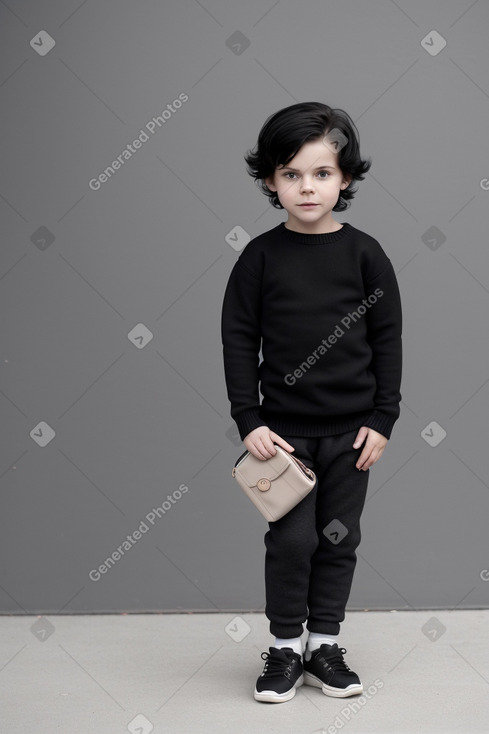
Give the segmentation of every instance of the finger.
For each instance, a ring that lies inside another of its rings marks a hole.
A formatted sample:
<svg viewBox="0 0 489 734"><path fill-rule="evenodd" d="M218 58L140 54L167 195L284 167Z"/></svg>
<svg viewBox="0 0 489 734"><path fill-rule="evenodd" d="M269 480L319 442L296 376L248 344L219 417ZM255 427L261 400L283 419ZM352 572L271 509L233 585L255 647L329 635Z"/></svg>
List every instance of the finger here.
<svg viewBox="0 0 489 734"><path fill-rule="evenodd" d="M290 452L294 451L296 449L295 448L279 435L274 433L275 432L271 432L270 434L274 442L276 443L286 450Z"/></svg>
<svg viewBox="0 0 489 734"><path fill-rule="evenodd" d="M374 443L371 444L366 446L365 448L370 450L370 455L373 459L374 462L378 460L380 457L384 449L384 447Z"/></svg>
<svg viewBox="0 0 489 734"><path fill-rule="evenodd" d="M378 450L374 448L371 452L370 455L365 463L360 468L365 471L370 468L373 464L377 462L380 457L382 450Z"/></svg>
<svg viewBox="0 0 489 734"><path fill-rule="evenodd" d="M276 448L274 445L274 442L271 437L264 437L266 438L262 438L262 440L263 444L269 455L270 456L268 457L273 456L277 453Z"/></svg>
<svg viewBox="0 0 489 734"><path fill-rule="evenodd" d="M364 464L367 462L371 454L371 450L370 448L366 446L363 450L356 464L356 468L358 469L362 469Z"/></svg>
<svg viewBox="0 0 489 734"><path fill-rule="evenodd" d="M266 438L261 438L258 444L258 448L264 459L272 458L271 457L276 454L276 450L271 440Z"/></svg>
<svg viewBox="0 0 489 734"><path fill-rule="evenodd" d="M362 444L364 441L368 433L368 428L363 426L359 429L359 430L353 445L354 448L359 448Z"/></svg>
<svg viewBox="0 0 489 734"><path fill-rule="evenodd" d="M264 453L264 449L259 439L258 438L253 441L248 442L246 446L248 451L254 456L258 459L264 461L270 457Z"/></svg>
<svg viewBox="0 0 489 734"><path fill-rule="evenodd" d="M267 458L263 456L262 456L259 450L255 445L256 444L250 444L247 448L248 451L256 458L260 460L264 460Z"/></svg>

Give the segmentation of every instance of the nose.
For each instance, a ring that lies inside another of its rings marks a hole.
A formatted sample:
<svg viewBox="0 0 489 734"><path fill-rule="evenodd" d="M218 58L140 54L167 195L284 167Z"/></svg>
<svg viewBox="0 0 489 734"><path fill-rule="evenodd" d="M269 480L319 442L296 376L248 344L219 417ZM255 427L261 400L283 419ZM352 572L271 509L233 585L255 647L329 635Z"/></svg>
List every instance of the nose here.
<svg viewBox="0 0 489 734"><path fill-rule="evenodd" d="M310 192L314 190L312 179L312 178L309 174L305 174L302 178L301 186L300 188L301 192Z"/></svg>

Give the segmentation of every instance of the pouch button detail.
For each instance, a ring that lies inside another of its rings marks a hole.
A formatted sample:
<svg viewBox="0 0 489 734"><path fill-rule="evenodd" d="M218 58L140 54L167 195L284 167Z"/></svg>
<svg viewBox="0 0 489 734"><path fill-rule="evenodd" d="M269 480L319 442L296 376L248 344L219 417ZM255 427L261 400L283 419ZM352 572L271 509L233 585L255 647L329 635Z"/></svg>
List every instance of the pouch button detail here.
<svg viewBox="0 0 489 734"><path fill-rule="evenodd" d="M262 478L257 482L257 486L260 491L264 492L270 489L271 484L270 480L266 478Z"/></svg>

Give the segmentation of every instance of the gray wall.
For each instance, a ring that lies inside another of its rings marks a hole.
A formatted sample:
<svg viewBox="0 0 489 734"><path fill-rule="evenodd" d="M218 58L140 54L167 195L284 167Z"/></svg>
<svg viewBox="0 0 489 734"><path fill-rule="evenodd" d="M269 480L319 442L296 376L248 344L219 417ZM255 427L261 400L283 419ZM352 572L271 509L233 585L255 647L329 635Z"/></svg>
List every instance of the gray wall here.
<svg viewBox="0 0 489 734"><path fill-rule="evenodd" d="M484 607L488 602L487 520L489 511L487 446L489 259L487 243L489 79L488 2L436 1L226 2L215 0L179 2L13 2L0 3L1 39L0 105L2 110L0 211L2 223L0 276L2 368L0 470L0 609L5 613L263 609L263 540L266 524L232 479L230 469L243 448L229 414L220 343L220 312L226 281L239 253L230 233L238 225L253 237L285 218L270 206L245 172L243 157L268 114L297 101L319 100L348 110L359 127L363 151L374 163L349 211L335 216L376 236L392 260L400 285L404 315L404 367L401 415L381 460L372 468L357 569L349 607L391 609ZM141 134L141 146L98 188L92 182ZM126 551L105 574L91 574L126 540ZM150 123L166 109L161 127Z"/></svg>

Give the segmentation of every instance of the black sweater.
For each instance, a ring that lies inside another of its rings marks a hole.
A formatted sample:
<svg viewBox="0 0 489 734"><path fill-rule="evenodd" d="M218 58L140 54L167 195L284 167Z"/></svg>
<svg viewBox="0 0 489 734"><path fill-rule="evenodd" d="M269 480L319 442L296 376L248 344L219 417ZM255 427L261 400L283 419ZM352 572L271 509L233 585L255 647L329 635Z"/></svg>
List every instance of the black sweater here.
<svg viewBox="0 0 489 734"><path fill-rule="evenodd" d="M377 240L347 223L334 233L306 234L287 229L283 223L252 239L241 253L230 274L223 301L221 327L225 376L232 417L236 423L242 441L252 429L265 425L280 435L317 436L332 435L368 426L388 438L400 413L402 360L402 315L399 288L392 264ZM260 406L259 384L263 400Z"/></svg>

